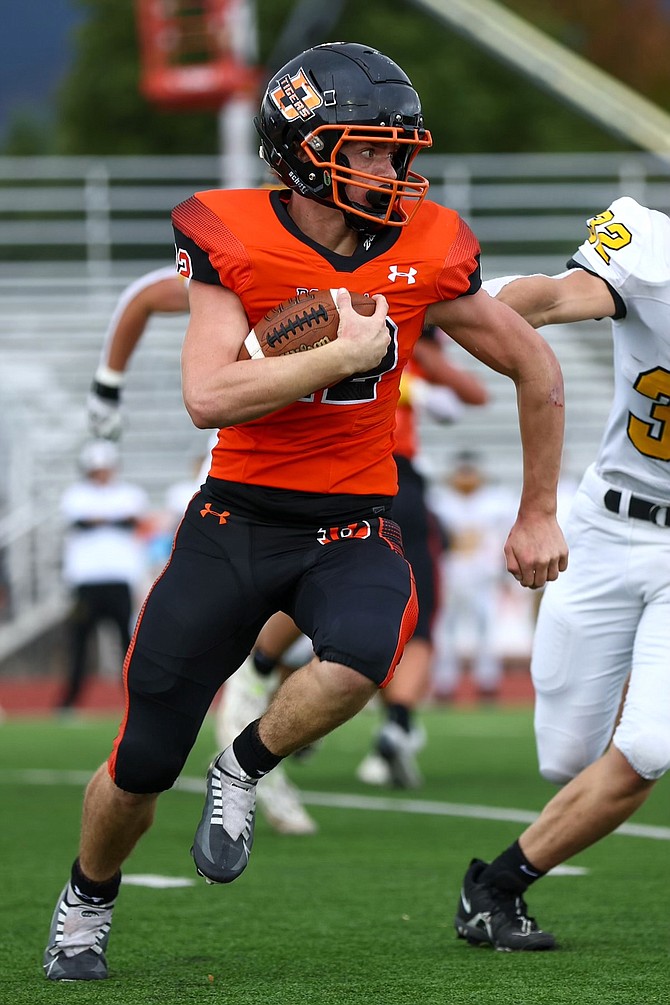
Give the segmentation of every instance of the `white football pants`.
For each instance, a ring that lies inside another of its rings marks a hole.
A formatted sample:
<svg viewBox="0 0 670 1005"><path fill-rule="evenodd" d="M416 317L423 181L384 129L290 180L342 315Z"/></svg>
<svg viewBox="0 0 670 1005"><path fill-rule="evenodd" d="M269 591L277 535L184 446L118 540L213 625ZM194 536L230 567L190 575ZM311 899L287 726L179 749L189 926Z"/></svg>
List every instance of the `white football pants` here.
<svg viewBox="0 0 670 1005"><path fill-rule="evenodd" d="M535 727L540 773L549 780L563 784L603 754L611 739L623 690L630 675L624 708L612 741L637 772L646 779L659 778L670 766L670 528L608 512L602 500L609 486L590 467L585 474L575 498L565 530L570 550L568 570L547 586L541 604L533 645L531 671L536 692Z"/></svg>

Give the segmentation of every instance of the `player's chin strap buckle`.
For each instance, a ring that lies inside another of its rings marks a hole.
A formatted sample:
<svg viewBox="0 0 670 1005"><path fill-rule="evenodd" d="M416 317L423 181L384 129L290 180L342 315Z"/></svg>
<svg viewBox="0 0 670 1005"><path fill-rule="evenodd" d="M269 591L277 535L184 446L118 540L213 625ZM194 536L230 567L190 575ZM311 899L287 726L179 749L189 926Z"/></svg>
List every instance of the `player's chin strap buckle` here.
<svg viewBox="0 0 670 1005"><path fill-rule="evenodd" d="M605 494L604 499L605 507L611 512L632 518L651 522L661 527L670 528L670 504L658 504L633 495L629 499L627 511L621 512L621 504L624 493L610 488Z"/></svg>

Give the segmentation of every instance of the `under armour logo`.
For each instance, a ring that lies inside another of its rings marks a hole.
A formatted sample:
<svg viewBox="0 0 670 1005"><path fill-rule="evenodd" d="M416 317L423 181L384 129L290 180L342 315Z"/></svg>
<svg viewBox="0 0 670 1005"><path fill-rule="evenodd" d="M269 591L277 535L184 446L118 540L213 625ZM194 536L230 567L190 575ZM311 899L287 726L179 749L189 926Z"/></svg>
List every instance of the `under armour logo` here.
<svg viewBox="0 0 670 1005"><path fill-rule="evenodd" d="M217 517L220 525L223 525L227 523L227 519L230 515L230 511L223 511L219 513L212 509L212 503L208 502L200 512L201 517L204 517L208 515L213 515Z"/></svg>
<svg viewBox="0 0 670 1005"><path fill-rule="evenodd" d="M407 272L400 271L398 266L392 265L389 270L388 279L391 282L395 282L398 277L406 278L409 286L416 282L415 276L417 275L417 270L410 266Z"/></svg>

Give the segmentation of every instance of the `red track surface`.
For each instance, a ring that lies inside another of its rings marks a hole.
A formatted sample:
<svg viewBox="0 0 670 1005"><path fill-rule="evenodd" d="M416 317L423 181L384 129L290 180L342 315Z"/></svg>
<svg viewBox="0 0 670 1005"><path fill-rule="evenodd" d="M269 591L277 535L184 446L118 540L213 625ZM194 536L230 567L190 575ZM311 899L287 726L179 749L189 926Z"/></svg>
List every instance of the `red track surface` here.
<svg viewBox="0 0 670 1005"><path fill-rule="evenodd" d="M49 714L54 710L62 685L54 676L43 678L31 676L26 678L0 679L0 708L9 716ZM122 712L124 699L121 684L109 679L93 677L88 680L78 710L86 712ZM516 665L505 672L498 701L502 705L524 705L532 701L532 688L527 667L523 665ZM477 696L467 675L461 682L454 704L459 705L472 705L477 703Z"/></svg>

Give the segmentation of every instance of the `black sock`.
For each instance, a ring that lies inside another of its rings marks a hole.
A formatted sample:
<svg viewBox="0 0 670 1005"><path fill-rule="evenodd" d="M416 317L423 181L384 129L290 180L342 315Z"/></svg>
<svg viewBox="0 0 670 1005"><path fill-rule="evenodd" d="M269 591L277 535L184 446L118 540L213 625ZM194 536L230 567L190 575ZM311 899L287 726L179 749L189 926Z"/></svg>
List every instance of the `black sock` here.
<svg viewBox="0 0 670 1005"><path fill-rule="evenodd" d="M387 706L387 714L388 720L397 724L408 734L411 730L411 711L408 706L400 704L391 704Z"/></svg>
<svg viewBox="0 0 670 1005"><path fill-rule="evenodd" d="M91 880L82 872L78 857L73 864L71 872L71 883L76 896L83 901L88 902L92 905L103 903L107 904L114 901L118 893L121 881L121 871L110 879L100 883Z"/></svg>
<svg viewBox="0 0 670 1005"><path fill-rule="evenodd" d="M256 649L252 655L254 666L258 674L263 677L269 676L273 671L277 664L277 660L274 658L269 656L259 649Z"/></svg>
<svg viewBox="0 0 670 1005"><path fill-rule="evenodd" d="M243 771L254 778L260 778L279 764L283 757L272 753L265 745L259 736L258 727L259 720L255 720L246 727L233 742L233 751Z"/></svg>
<svg viewBox="0 0 670 1005"><path fill-rule="evenodd" d="M536 868L526 857L520 847L519 842L516 841L500 855L479 874L477 881L512 893L521 894L534 882L546 874Z"/></svg>

